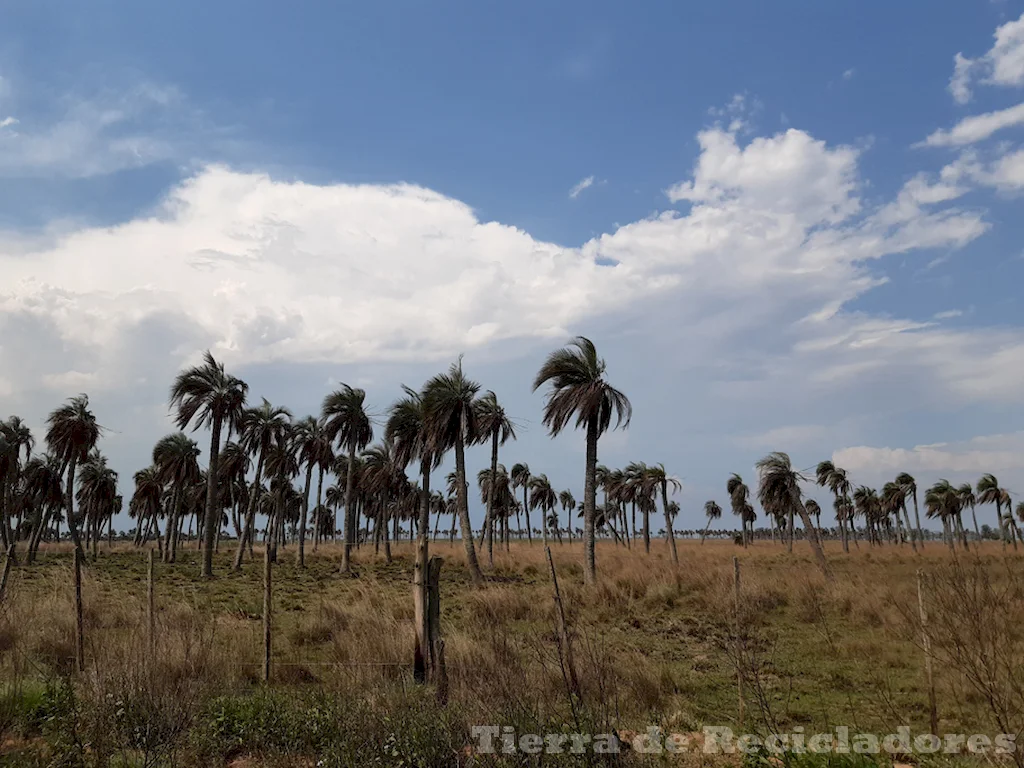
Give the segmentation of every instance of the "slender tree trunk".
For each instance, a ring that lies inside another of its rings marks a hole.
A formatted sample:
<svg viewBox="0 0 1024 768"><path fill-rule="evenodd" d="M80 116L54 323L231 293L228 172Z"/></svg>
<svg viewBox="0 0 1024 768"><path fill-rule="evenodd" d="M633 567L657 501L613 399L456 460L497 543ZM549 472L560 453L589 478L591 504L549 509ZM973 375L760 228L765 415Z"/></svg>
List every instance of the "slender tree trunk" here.
<svg viewBox="0 0 1024 768"><path fill-rule="evenodd" d="M818 532L808 514L804 508L802 503L798 503L801 520L807 534L807 538L812 548L816 560L825 577L830 581L835 580L825 557L820 538ZM792 530L789 537L792 542L793 535ZM789 514L792 516L792 509Z"/></svg>
<svg viewBox="0 0 1024 768"><path fill-rule="evenodd" d="M202 578L213 578L213 558L216 534L220 527L219 492L219 479L217 475L219 460L220 440L222 425L222 417L220 413L214 411L211 428L212 433L208 469L205 517L203 527L203 535L204 549L202 563Z"/></svg>
<svg viewBox="0 0 1024 768"><path fill-rule="evenodd" d="M703 544L711 524L711 519L709 518L705 529L703 529L701 537L701 544Z"/></svg>
<svg viewBox="0 0 1024 768"><path fill-rule="evenodd" d="M596 515L596 477L598 436L598 424L596 419L592 417L587 421L585 478L584 489L584 579L586 584L593 584L597 581L596 564L595 519Z"/></svg>
<svg viewBox="0 0 1024 768"><path fill-rule="evenodd" d="M351 568L351 552L355 527L353 503L354 478L356 447L354 441L349 444L348 463L346 475L345 512L343 529L344 533L344 544L341 571L347 573Z"/></svg>
<svg viewBox="0 0 1024 768"><path fill-rule="evenodd" d="M788 551L792 554L795 536L794 513L790 508L788 515ZM801 512L801 518L806 513ZM801 508L802 510L802 504L800 504Z"/></svg>
<svg viewBox="0 0 1024 768"><path fill-rule="evenodd" d="M240 537L232 570L240 570L247 542L251 550L252 540L254 533L255 515L259 490L261 486L264 457L264 452L261 448L257 464L254 482L250 494L248 508L246 514L243 535Z"/></svg>
<svg viewBox="0 0 1024 768"><path fill-rule="evenodd" d="M69 462L66 489L66 493L65 508L70 535L76 551L84 560L84 552L75 521L74 506L74 481L76 466L76 456L72 455Z"/></svg>
<svg viewBox="0 0 1024 768"><path fill-rule="evenodd" d="M468 491L466 483L465 458L463 437L459 435L456 440L455 449L457 492L456 499L462 537L467 559L467 565L474 585L482 582L483 576L478 563L472 532L468 509Z"/></svg>
<svg viewBox="0 0 1024 768"><path fill-rule="evenodd" d="M493 568L493 539L495 482L498 464L499 436L499 430L495 429L492 434L491 449L491 471L487 499L487 506L485 518L485 526L487 530L487 540L488 562L489 568Z"/></svg>
<svg viewBox="0 0 1024 768"><path fill-rule="evenodd" d="M971 512L973 523L976 533L977 540L980 544L981 540L981 536L980 531L977 520L975 511L975 507L972 503L971 508Z"/></svg>
<svg viewBox="0 0 1024 768"><path fill-rule="evenodd" d="M924 549L924 539L920 520L918 502L916 488L913 493L913 499L915 515L915 521L917 538L920 542L922 550Z"/></svg>
<svg viewBox="0 0 1024 768"><path fill-rule="evenodd" d="M661 492L666 525L666 533L670 551L672 556L672 560L675 565L678 565L678 557L673 528L673 523L669 509L667 495L667 481L663 478L660 483L661 487Z"/></svg>
<svg viewBox="0 0 1024 768"><path fill-rule="evenodd" d="M298 564L301 569L305 566L305 542L309 508L309 501L313 468L313 462L310 461L307 468L303 500L298 538Z"/></svg>
<svg viewBox="0 0 1024 768"><path fill-rule="evenodd" d="M650 553L650 536L649 513L648 507L645 503L641 510L642 514L642 533L646 555Z"/></svg>
<svg viewBox="0 0 1024 768"><path fill-rule="evenodd" d="M523 489L523 509L526 522L528 543L532 545L532 527L530 519L529 509L527 495L528 497L528 486L524 484Z"/></svg>

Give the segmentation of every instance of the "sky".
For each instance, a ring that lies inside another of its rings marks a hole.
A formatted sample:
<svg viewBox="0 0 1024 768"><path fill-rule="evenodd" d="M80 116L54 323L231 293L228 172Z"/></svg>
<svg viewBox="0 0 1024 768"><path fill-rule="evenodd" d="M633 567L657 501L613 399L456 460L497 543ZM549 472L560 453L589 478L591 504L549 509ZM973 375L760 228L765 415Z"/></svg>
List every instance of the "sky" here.
<svg viewBox="0 0 1024 768"><path fill-rule="evenodd" d="M756 461L770 450L786 451L801 470L831 457L858 484L877 486L908 470L923 488L943 477L959 483L992 471L1016 499L1024 498L1024 319L1018 294L1024 270L1024 1L908 3L727 0L709 4L594 1L303 3L291 8L269 2L7 2L0 39L0 410L27 418L41 445L46 414L70 396L86 391L105 432L100 444L130 495L132 474L149 463L154 441L172 430L166 395L174 374L209 349L261 397L305 416L340 382L366 388L379 433L402 383L416 387L463 355L466 374L497 394L518 425L518 438L501 452L582 497L584 445L579 433L549 439L542 425L543 393L530 390L544 357L578 333L593 339L608 365L607 378L633 400L632 424L601 439L598 459L607 466L660 462L682 482L680 528L702 526L705 499L726 505L725 481L735 471L754 486ZM468 453L471 474L489 462L486 447ZM806 491L830 510L827 495L809 484Z"/></svg>

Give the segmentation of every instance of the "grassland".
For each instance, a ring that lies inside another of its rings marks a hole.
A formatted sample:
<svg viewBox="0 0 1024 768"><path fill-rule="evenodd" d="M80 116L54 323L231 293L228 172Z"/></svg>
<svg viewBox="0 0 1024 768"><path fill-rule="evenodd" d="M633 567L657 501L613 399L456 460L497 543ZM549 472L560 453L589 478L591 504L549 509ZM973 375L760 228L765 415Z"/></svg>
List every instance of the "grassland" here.
<svg viewBox="0 0 1024 768"><path fill-rule="evenodd" d="M412 683L412 548L400 544L390 565L363 547L351 577L339 574L340 552L330 546L308 556L305 569L296 567L294 546L281 551L274 573L272 683L262 683L262 564L247 562L242 573L231 573L229 552L218 554L214 581L200 581L197 553L189 547L174 565L156 565L156 645L150 650L146 628L146 556L140 550L116 545L87 566L84 579L86 672L76 675L71 553L63 547L46 550L35 565L14 568L0 616L0 680L4 680L2 763L12 765L222 765L252 755L268 764L312 764L445 765L463 761L471 724L509 724L520 732L576 726L642 731L651 725L686 734L708 725L739 726L737 671L747 679L744 729L757 732L802 727L810 734L840 725L883 734L900 724L928 732L928 697L917 617L916 572L948 574L951 553L938 542L918 556L905 547L862 547L848 555L828 546L836 582L825 583L804 544L792 554L765 542L745 549L723 542L680 542L680 567L674 569L658 541L649 556L604 542L599 547L600 584L584 588L579 545L552 545L583 693L578 701L569 697L558 660L551 581L541 545L514 542L510 552L498 551L484 588L469 585L460 544L432 543L432 553L446 558L441 576L442 622L450 684L447 707L437 705L431 689ZM936 681L940 731L994 733L991 708L956 668L937 664ZM1016 580L1023 561L994 543L960 559L1002 583ZM741 565L740 611L734 609L733 556ZM1009 603L1013 622L1024 627L1024 599Z"/></svg>

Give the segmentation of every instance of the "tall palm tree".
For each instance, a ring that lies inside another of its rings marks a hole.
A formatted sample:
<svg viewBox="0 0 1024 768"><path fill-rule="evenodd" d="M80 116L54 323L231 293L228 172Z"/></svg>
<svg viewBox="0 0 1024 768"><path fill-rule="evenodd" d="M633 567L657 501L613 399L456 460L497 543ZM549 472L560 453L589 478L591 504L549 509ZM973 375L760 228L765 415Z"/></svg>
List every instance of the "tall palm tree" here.
<svg viewBox="0 0 1024 768"><path fill-rule="evenodd" d="M704 509L708 522L702 533L701 542L703 544L708 531L713 521L721 518L722 514L722 508L713 500L705 501Z"/></svg>
<svg viewBox="0 0 1024 768"><path fill-rule="evenodd" d="M135 487L134 492L129 504L130 514L137 520L136 544L144 544L148 539L149 531L155 527L157 540L160 541L160 535L158 519L161 511L161 498L163 490L163 484L156 466L151 465L136 472L133 477Z"/></svg>
<svg viewBox="0 0 1024 768"><path fill-rule="evenodd" d="M17 535L16 527L12 527L11 520L13 516L15 503L15 491L20 481L23 468L20 457L23 450L25 464L29 462L35 442L30 429L19 416L14 415L4 422L0 422L0 536L6 548L16 543Z"/></svg>
<svg viewBox="0 0 1024 768"><path fill-rule="evenodd" d="M567 530L570 544L572 540L573 514L577 505L576 501L570 490L566 489L559 493L559 503L562 508L567 514Z"/></svg>
<svg viewBox="0 0 1024 768"><path fill-rule="evenodd" d="M296 508L296 501L302 498L294 494L293 481L300 471L300 465L297 455L293 426L289 424L284 426L266 456L264 470L271 483L271 497L269 501L266 539L272 561L276 562L278 544L283 537L285 520L289 511Z"/></svg>
<svg viewBox="0 0 1024 768"><path fill-rule="evenodd" d="M364 477L367 491L375 495L377 508L374 529L375 551L383 541L386 562L390 563L392 559L390 540L388 533L388 523L390 519L390 509L394 498L398 493L400 482L405 480L403 469L396 463L394 445L386 438L383 442L372 445L363 452ZM425 532L421 529L420 533L421 539Z"/></svg>
<svg viewBox="0 0 1024 768"><path fill-rule="evenodd" d="M314 468L323 466L325 455L331 453L331 442L322 422L313 416L308 416L295 423L292 433L300 464L305 466L306 472L300 521L298 535L298 563L300 568L305 566L305 541L309 515L312 475ZM318 493L317 506L321 502Z"/></svg>
<svg viewBox="0 0 1024 768"><path fill-rule="evenodd" d="M870 542L874 544L876 540L875 525L881 514L881 502L875 489L861 486L854 491L853 502L855 512L864 518Z"/></svg>
<svg viewBox="0 0 1024 768"><path fill-rule="evenodd" d="M500 446L505 444L508 440L516 438L514 426L493 391L488 391L474 402L473 406L476 412L477 441L481 443L490 442L491 454L490 470L492 475L496 475L497 471ZM493 484L488 486L492 495L486 501L486 510L484 524L487 541L488 563L493 568L493 525L494 502L493 493L495 489Z"/></svg>
<svg viewBox="0 0 1024 768"><path fill-rule="evenodd" d="M1009 533L1015 550L1018 550L1018 542L1021 538L1021 533L1016 524L1013 514L1013 506L1011 496L1007 489L1001 487L1000 492L1002 507L1006 510L1004 514L1004 522Z"/></svg>
<svg viewBox="0 0 1024 768"><path fill-rule="evenodd" d="M97 450L93 450L79 467L78 480L77 500L86 522L88 535L92 545L92 555L95 562L98 552L98 542L103 525L112 518L118 497L117 489L118 475L107 463L107 459Z"/></svg>
<svg viewBox="0 0 1024 768"><path fill-rule="evenodd" d="M646 554L650 553L650 523L649 516L652 508L651 499L651 491L654 490L647 481L648 475L648 466L642 462L630 462L623 470L619 496L624 499L628 499L633 506L640 508L642 519L642 535Z"/></svg>
<svg viewBox="0 0 1024 768"><path fill-rule="evenodd" d="M960 498L962 508L969 508L971 512L973 524L975 529L977 540L980 544L981 536L976 516L975 509L977 502L973 487L970 483L963 483L957 488L957 492Z"/></svg>
<svg viewBox="0 0 1024 768"><path fill-rule="evenodd" d="M421 574L425 574L428 563L429 519L431 499L430 484L430 473L440 464L440 455L435 449L436 442L427 419L423 395L403 385L404 396L391 406L385 429L385 439L393 445L394 463L403 470L413 461L419 461L421 481L418 501L419 523L419 545L417 551L417 566ZM399 516L396 511L394 534L397 542ZM425 638L425 625L420 628L421 635ZM426 589L425 580L422 589Z"/></svg>
<svg viewBox="0 0 1024 768"><path fill-rule="evenodd" d="M242 521L240 517L249 497L249 492L246 479L252 463L248 454L238 442L227 441L222 448L218 463L219 485L227 489L228 499L228 504L232 509L232 521L237 537L242 538Z"/></svg>
<svg viewBox="0 0 1024 768"><path fill-rule="evenodd" d="M727 482L726 489L729 499L732 513L740 517L742 529L742 540L745 547L750 541L747 531L747 513L749 494L749 489L739 474L733 473Z"/></svg>
<svg viewBox="0 0 1024 768"><path fill-rule="evenodd" d="M647 468L645 483L654 487L655 491L660 490L663 510L665 517L665 528L667 541L672 558L673 564L678 564L678 557L673 528L673 524L669 510L668 489L672 487L673 493L681 491L682 485L678 479L667 474L663 463Z"/></svg>
<svg viewBox="0 0 1024 768"><path fill-rule="evenodd" d="M901 509L905 509L905 494L901 486L894 482L886 482L882 488L880 500L882 511L887 517L893 517L896 522L897 534L900 544L904 543L904 538L900 516ZM907 517L908 536L916 552L916 547L913 540L913 532Z"/></svg>
<svg viewBox="0 0 1024 768"><path fill-rule="evenodd" d="M489 467L479 470L477 477L477 481L480 492L481 502L485 503L490 496L493 503L494 520L506 521L513 510L515 502L507 471L503 464L498 464L495 473ZM508 531L504 525L501 532ZM504 540L507 546L507 535Z"/></svg>
<svg viewBox="0 0 1024 768"><path fill-rule="evenodd" d="M523 509L525 514L528 542L532 544L532 530L529 513L530 509L527 496L531 474L528 464L524 463L517 463L512 467L510 475L512 486L515 489L522 488L523 494ZM546 534L544 541L546 547Z"/></svg>
<svg viewBox="0 0 1024 768"><path fill-rule="evenodd" d="M29 545L27 561L30 565L34 560L39 545L52 517L58 516L65 502L64 482L60 460L53 455L45 454L31 458L26 464L24 471L24 490L32 499L36 513Z"/></svg>
<svg viewBox="0 0 1024 768"><path fill-rule="evenodd" d="M599 437L611 427L613 416L617 427L627 428L632 414L632 407L626 395L613 387L605 380L606 364L598 355L594 343L580 335L567 346L550 354L535 377L533 391L549 384L544 411L543 421L552 437L557 436L575 416L575 428L584 428L586 432L586 454L583 511L584 515L584 549L585 553L584 578L588 584L596 581L595 527L597 450Z"/></svg>
<svg viewBox="0 0 1024 768"><path fill-rule="evenodd" d="M833 505L837 521L845 532L845 525L850 525L850 533L854 538L855 543L857 543L856 532L853 524L854 516L854 506L849 494L838 495L834 500ZM848 552L848 535L844 540L845 550L843 551ZM859 542L857 546L859 549Z"/></svg>
<svg viewBox="0 0 1024 768"><path fill-rule="evenodd" d="M356 522L353 495L357 452L366 447L373 440L373 431L370 419L365 409L365 391L342 383L340 389L326 396L322 408L326 436L331 443L337 441L340 448L347 451L348 461L346 476L345 505L345 531L342 564L342 572L350 572L351 547L356 537Z"/></svg>
<svg viewBox="0 0 1024 768"><path fill-rule="evenodd" d="M532 509L541 509L543 520L547 521L558 502L558 497L546 475L542 474L531 477L530 482L530 505ZM560 532L556 523L555 533L560 537Z"/></svg>
<svg viewBox="0 0 1024 768"><path fill-rule="evenodd" d="M948 480L941 479L926 491L924 499L927 515L932 518L938 518L942 521L944 537L951 551L955 551L954 534L954 518L960 513L962 502L958 490L952 486Z"/></svg>
<svg viewBox="0 0 1024 768"><path fill-rule="evenodd" d="M986 473L979 480L977 484L977 504L995 504L997 511L997 519L1002 538L1005 546L1008 533L1003 516L1002 510L1003 496L996 477L990 473Z"/></svg>
<svg viewBox="0 0 1024 768"><path fill-rule="evenodd" d="M910 496L913 500L915 515L915 529L913 533L916 537L922 549L924 549L924 539L920 521L916 481L910 474L904 472L899 474L895 479L895 483L901 487L904 491L905 496Z"/></svg>
<svg viewBox="0 0 1024 768"><path fill-rule="evenodd" d="M160 480L171 493L171 507L165 535L164 558L165 562L175 562L180 528L184 518L182 511L188 489L200 479L200 472L198 461L200 451L197 443L189 438L182 431L165 436L158 441L153 450L152 460Z"/></svg>
<svg viewBox="0 0 1024 768"><path fill-rule="evenodd" d="M845 470L834 465L832 461L825 460L819 463L816 469L816 479L819 486L828 488L833 494L835 500L833 506L837 513L841 510L845 511L849 505L839 503L841 498L847 498L852 488ZM843 549L847 554L849 551L848 537L846 527L847 520L845 516L841 519L837 517Z"/></svg>
<svg viewBox="0 0 1024 768"><path fill-rule="evenodd" d="M219 478L217 471L222 429L226 424L230 433L236 427L242 415L248 391L248 384L226 373L223 363L216 362L210 351L206 351L201 365L187 369L178 374L170 390L170 407L175 410L175 423L179 429L185 429L191 422L194 430L208 425L212 430L207 479L207 488L203 528L204 548L201 575L206 578L212 578L212 559L221 511L218 500Z"/></svg>
<svg viewBox="0 0 1024 768"><path fill-rule="evenodd" d="M423 404L428 430L434 442L433 450L440 456L450 450L455 450L456 496L461 532L471 578L474 583L480 583L483 578L477 558L469 515L465 459L465 446L478 440L477 412L473 402L481 385L464 376L461 358L450 366L448 373L435 375L424 385Z"/></svg>
<svg viewBox="0 0 1024 768"><path fill-rule="evenodd" d="M758 461L757 466L759 473L758 499L765 511L772 514L792 516L794 512L799 515L807 533L807 537L819 566L828 580L833 578L824 554L817 530L811 520L805 505L802 501L802 492L800 482L806 480L801 473L793 469L788 455L781 452L774 452Z"/></svg>
<svg viewBox="0 0 1024 768"><path fill-rule="evenodd" d="M70 534L76 550L80 556L85 557L78 531L74 510L74 480L78 464L85 459L96 444L101 433L101 428L89 407L88 395L82 394L68 400L66 404L54 410L48 417L46 440L50 453L61 462L67 473L65 496L65 510Z"/></svg>
<svg viewBox="0 0 1024 768"><path fill-rule="evenodd" d="M268 454L274 445L283 438L291 422L292 414L287 408L274 406L264 398L261 405L245 409L239 423L240 438L239 443L250 456L256 456L256 468L242 533L239 539L233 567L235 571L240 570L245 548L248 543L251 548L256 512L261 500L264 465Z"/></svg>

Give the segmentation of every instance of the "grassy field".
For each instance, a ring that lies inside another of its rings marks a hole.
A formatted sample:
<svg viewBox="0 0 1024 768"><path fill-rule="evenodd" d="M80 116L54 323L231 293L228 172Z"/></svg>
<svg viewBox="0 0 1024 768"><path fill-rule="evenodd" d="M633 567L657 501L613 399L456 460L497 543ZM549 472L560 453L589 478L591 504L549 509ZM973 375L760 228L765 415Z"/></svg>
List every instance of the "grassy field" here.
<svg viewBox="0 0 1024 768"><path fill-rule="evenodd" d="M469 585L460 544L433 543L430 552L446 559L441 575L442 625L450 684L448 706L440 708L431 689L412 681L412 548L400 544L390 565L362 548L353 576L339 574L340 551L330 546L308 555L306 569L296 567L294 546L283 550L274 569L272 681L262 684L262 562L247 562L242 573L229 572L230 552L219 553L213 582L199 580L197 553L188 547L175 565L156 564L157 629L155 647L149 648L146 629L146 555L127 546L102 551L84 575L86 672L75 675L74 608L70 551L50 549L32 567L14 567L0 618L0 674L4 684L2 765L222 765L251 759L279 765L354 764L447 765L463 761L471 724L508 724L525 733L581 726L624 733L659 726L668 732L689 733L713 724L740 729L737 676L745 677L745 731L765 733L802 727L810 734L840 725L885 735L899 724L929 732L928 697L918 615L916 571L923 568L928 590L948 592L952 558L945 545L932 543L922 555L894 546L860 548L845 556L833 542L826 549L837 579L827 584L803 544L793 553L764 542L746 549L721 542L680 542L680 567L673 568L659 540L649 556L608 543L598 545L599 585L583 587L580 545L552 545L582 689L579 699L569 697L558 657L552 584L541 544L512 543L511 552L496 552L494 568L481 589ZM993 543L960 558L960 580L982 572L997 589L980 610L999 612L1007 633L1024 624L1024 595L1018 594L1022 560ZM937 705L942 732L998 733L987 698L936 651ZM1019 651L1020 635L998 638L999 654ZM741 562L740 610L734 600L733 556ZM950 621L951 598L937 606L936 620ZM1011 696L1023 660L1009 661Z"/></svg>

